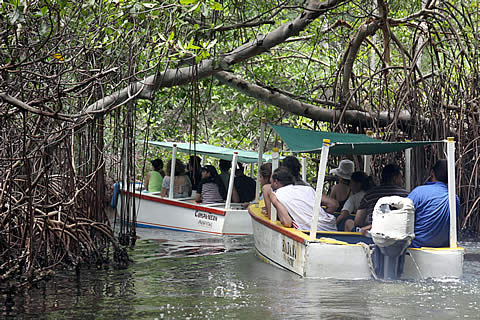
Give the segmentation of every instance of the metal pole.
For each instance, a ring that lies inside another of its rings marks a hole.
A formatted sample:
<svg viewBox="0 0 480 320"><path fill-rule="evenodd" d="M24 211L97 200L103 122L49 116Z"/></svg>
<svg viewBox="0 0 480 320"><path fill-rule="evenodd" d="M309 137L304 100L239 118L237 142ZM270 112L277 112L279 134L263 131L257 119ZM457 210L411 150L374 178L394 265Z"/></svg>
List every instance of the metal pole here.
<svg viewBox="0 0 480 320"><path fill-rule="evenodd" d="M409 149L405 149L405 188L409 193L411 190L411 154L412 148L407 148ZM407 140L407 142L410 142L410 140Z"/></svg>
<svg viewBox="0 0 480 320"><path fill-rule="evenodd" d="M450 248L457 248L457 216L456 207L455 184L455 141L453 137L447 137L447 152L448 174L448 194L450 213Z"/></svg>
<svg viewBox="0 0 480 320"><path fill-rule="evenodd" d="M323 191L323 187L328 156L329 152L330 144L330 139L324 139L321 154L321 156L318 173L316 190L315 195L315 199L314 203L312 220L310 232L310 240L315 240L316 236L319 214L321 207L321 203Z"/></svg>
<svg viewBox="0 0 480 320"><path fill-rule="evenodd" d="M232 161L232 165L230 175L230 177L228 189L226 202L225 209L230 209L231 205L231 199L233 191L234 181L236 168L237 166L238 152L234 152Z"/></svg>
<svg viewBox="0 0 480 320"><path fill-rule="evenodd" d="M307 180L307 165L306 156L302 156L302 180L306 182Z"/></svg>
<svg viewBox="0 0 480 320"><path fill-rule="evenodd" d="M170 175L170 181L169 194L168 198L171 199L175 198L174 197L174 189L175 169L176 161L177 145L173 143L172 152L171 168Z"/></svg>
<svg viewBox="0 0 480 320"><path fill-rule="evenodd" d="M205 166L206 164L206 155L204 155L206 154L202 155L202 166Z"/></svg>
<svg viewBox="0 0 480 320"><path fill-rule="evenodd" d="M254 163L251 163L250 166L250 176L253 180L254 174Z"/></svg>
<svg viewBox="0 0 480 320"><path fill-rule="evenodd" d="M273 148L272 151L272 173L278 168L279 164L279 149L277 148ZM272 205L271 206L271 221L273 222L277 221L277 212L276 208Z"/></svg>
<svg viewBox="0 0 480 320"><path fill-rule="evenodd" d="M371 171L370 169L371 159L372 156L370 155L365 155L364 158L364 171L366 175L370 175ZM366 132L367 136L371 137L373 134L374 133L370 130L367 130Z"/></svg>
<svg viewBox="0 0 480 320"><path fill-rule="evenodd" d="M258 152L257 171L256 186L255 199L255 203L259 203L260 189L260 166L262 165L263 161L264 138L265 127L266 125L265 118L262 118L261 121L260 132L259 143Z"/></svg>

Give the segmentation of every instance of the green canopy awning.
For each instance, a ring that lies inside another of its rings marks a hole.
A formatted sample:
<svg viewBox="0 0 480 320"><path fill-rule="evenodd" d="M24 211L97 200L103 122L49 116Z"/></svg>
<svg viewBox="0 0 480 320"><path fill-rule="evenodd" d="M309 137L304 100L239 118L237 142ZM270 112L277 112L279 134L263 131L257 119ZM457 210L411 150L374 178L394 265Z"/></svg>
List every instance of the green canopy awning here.
<svg viewBox="0 0 480 320"><path fill-rule="evenodd" d="M245 163L257 163L258 159L258 152L239 150L200 143L195 144L185 143L165 142L151 141L147 141L139 140L142 142L168 149L173 149L173 144L177 144L177 151L185 153L190 153L194 154L194 149L197 155L204 155L209 156L220 159L228 160L232 161L234 152L238 152L238 162ZM263 161L267 162L271 161L271 155L263 154Z"/></svg>
<svg viewBox="0 0 480 320"><path fill-rule="evenodd" d="M401 151L410 148L436 143L440 143L443 141L428 141L406 142L388 142L372 138L366 135L337 133L333 132L319 131L300 129L285 126L271 125L270 125L287 145L291 152L296 153L304 153L321 152L324 139L329 139L331 143L329 154L334 155L353 155L351 154L363 155L387 153Z"/></svg>

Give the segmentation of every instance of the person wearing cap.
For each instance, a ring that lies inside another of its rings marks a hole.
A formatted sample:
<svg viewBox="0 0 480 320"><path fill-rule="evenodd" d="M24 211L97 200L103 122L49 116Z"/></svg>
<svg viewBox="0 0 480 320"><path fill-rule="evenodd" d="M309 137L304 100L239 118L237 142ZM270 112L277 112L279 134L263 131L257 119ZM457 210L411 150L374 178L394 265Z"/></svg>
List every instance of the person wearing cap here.
<svg viewBox="0 0 480 320"><path fill-rule="evenodd" d="M413 202L415 209L415 222L414 226L415 238L412 240L411 247L449 247L450 213L447 183L448 185L447 161L443 159L437 161L430 172L430 177L428 182L421 186L416 187L408 196ZM460 202L457 195L456 200L457 213L460 213Z"/></svg>
<svg viewBox="0 0 480 320"><path fill-rule="evenodd" d="M160 192L162 187L163 179L165 175L164 171L163 170L163 161L160 159L155 159L151 161L151 162L153 169L153 170L147 173L145 177L144 184L145 187L147 188L148 192Z"/></svg>
<svg viewBox="0 0 480 320"><path fill-rule="evenodd" d="M333 186L330 195L330 197L338 201L339 203L339 208L341 209L347 200L350 195L351 191L350 186L349 186L352 174L354 171L354 165L353 161L345 159L340 161L338 168L332 169L331 173L337 176L339 179L338 183Z"/></svg>
<svg viewBox="0 0 480 320"><path fill-rule="evenodd" d="M337 218L337 227L339 231L344 230L344 224L346 220L351 219L350 213L351 214L355 213L360 206L361 201L365 195L368 190L372 187L370 181L370 177L366 175L363 171L357 171L352 174L350 184L351 193L342 208L340 208L340 214Z"/></svg>
<svg viewBox="0 0 480 320"><path fill-rule="evenodd" d="M202 204L219 203L223 202L226 198L227 194L225 187L214 166L210 165L206 165L200 169L202 179L200 181L197 187L196 197L195 201Z"/></svg>

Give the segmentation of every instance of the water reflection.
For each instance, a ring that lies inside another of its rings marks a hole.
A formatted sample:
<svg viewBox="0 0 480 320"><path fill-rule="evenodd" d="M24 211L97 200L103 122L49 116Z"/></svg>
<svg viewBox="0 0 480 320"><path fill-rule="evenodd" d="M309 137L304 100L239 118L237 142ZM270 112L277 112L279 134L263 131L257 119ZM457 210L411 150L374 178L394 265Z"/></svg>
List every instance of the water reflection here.
<svg viewBox="0 0 480 320"><path fill-rule="evenodd" d="M264 263L255 254L252 237L218 237L170 231L146 230L139 230L140 239L130 255L135 262L126 270L82 270L78 276L73 272L64 272L51 281L29 291L14 292L10 297L4 292L0 297L0 318L143 319L353 319L428 319L477 318L479 312L477 303L480 299L478 276L480 269L480 244L475 242L463 243L467 250L465 261L465 277L460 281L381 282L371 281L350 281L303 279L294 274Z"/></svg>

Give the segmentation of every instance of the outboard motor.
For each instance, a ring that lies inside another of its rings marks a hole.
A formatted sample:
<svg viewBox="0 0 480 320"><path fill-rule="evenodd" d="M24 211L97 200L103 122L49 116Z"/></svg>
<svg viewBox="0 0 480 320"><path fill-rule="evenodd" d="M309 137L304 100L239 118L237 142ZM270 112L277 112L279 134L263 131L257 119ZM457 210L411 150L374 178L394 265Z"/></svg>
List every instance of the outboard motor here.
<svg viewBox="0 0 480 320"><path fill-rule="evenodd" d="M373 251L373 259L377 275L386 279L396 279L400 278L403 268L406 250L414 237L414 226L415 212L413 203L410 199L397 196L381 197L377 202L373 211L371 235L376 246Z"/></svg>

